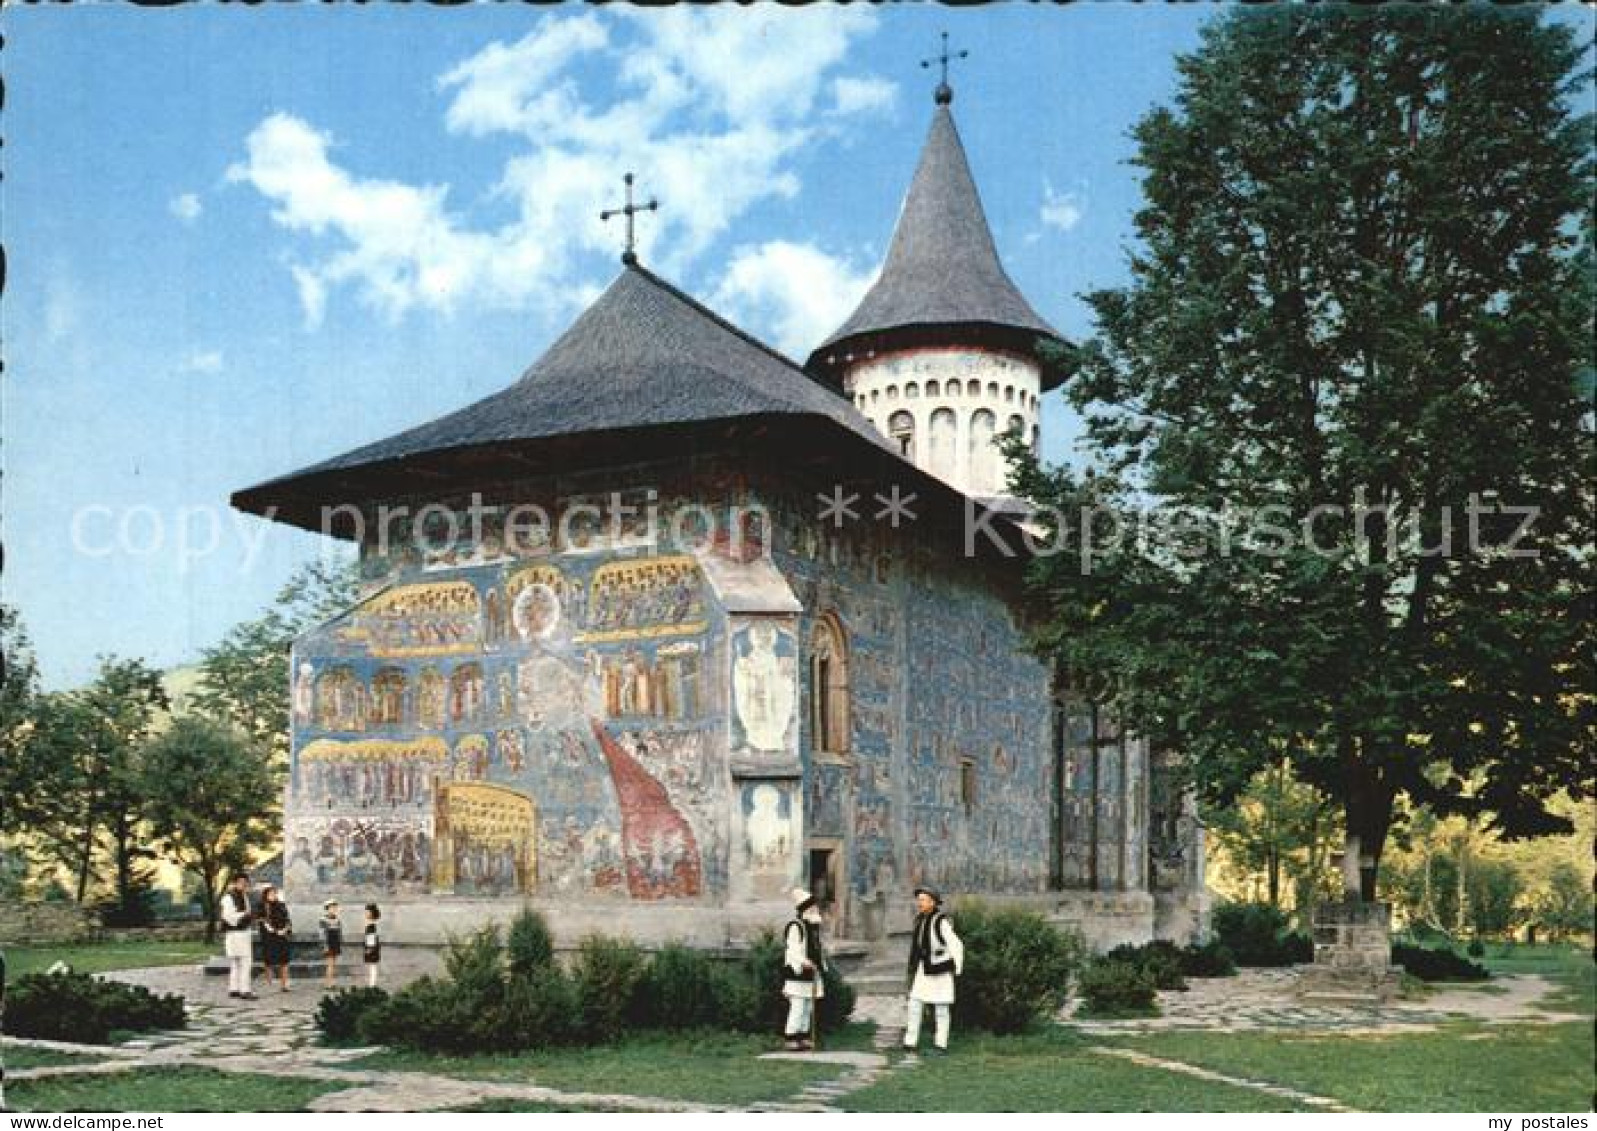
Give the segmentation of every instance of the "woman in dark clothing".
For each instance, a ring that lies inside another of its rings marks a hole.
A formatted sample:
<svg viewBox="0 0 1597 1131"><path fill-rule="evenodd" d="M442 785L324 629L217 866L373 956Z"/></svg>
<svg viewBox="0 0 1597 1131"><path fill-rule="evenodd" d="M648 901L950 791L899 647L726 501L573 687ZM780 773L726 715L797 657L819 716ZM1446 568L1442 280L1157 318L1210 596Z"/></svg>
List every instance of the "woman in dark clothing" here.
<svg viewBox="0 0 1597 1131"><path fill-rule="evenodd" d="M269 885L265 889L263 897L263 915L261 923L261 935L263 963L266 968L269 982L275 972L282 992L290 990L289 971L292 931L292 926L287 906L276 888Z"/></svg>

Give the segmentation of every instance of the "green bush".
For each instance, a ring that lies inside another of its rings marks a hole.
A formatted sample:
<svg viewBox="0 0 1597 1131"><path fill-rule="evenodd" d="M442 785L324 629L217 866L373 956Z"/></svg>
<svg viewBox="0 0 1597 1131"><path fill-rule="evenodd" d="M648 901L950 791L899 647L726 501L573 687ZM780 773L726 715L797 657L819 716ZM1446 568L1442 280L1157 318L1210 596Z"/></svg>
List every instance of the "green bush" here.
<svg viewBox="0 0 1597 1131"><path fill-rule="evenodd" d="M1086 967L1079 975L1079 991L1083 1004L1078 1010L1078 1015L1091 1016L1148 1015L1157 1013L1155 981L1151 972L1134 963L1113 959L1102 959Z"/></svg>
<svg viewBox="0 0 1597 1131"><path fill-rule="evenodd" d="M633 1021L638 1027L677 1030L716 1026L721 1023L731 973L713 956L680 944L669 944L651 957L641 979L635 996Z"/></svg>
<svg viewBox="0 0 1597 1131"><path fill-rule="evenodd" d="M177 1029L186 1027L185 1002L180 995L158 995L145 988L65 970L56 973L36 972L21 977L7 995L4 1029L12 1036L90 1044L108 1044L113 1033Z"/></svg>
<svg viewBox="0 0 1597 1131"><path fill-rule="evenodd" d="M991 908L972 903L951 919L966 949L965 967L957 985L955 1013L960 1025L1002 1033L1020 1032L1038 1019L1054 1014L1066 999L1072 974L1080 967L1085 950L1078 936L1058 930L1036 912Z"/></svg>
<svg viewBox="0 0 1597 1131"><path fill-rule="evenodd" d="M1217 940L1212 939L1204 943L1189 945L1180 951L1182 973L1189 977L1233 977L1237 971L1236 962L1229 948Z"/></svg>
<svg viewBox="0 0 1597 1131"><path fill-rule="evenodd" d="M507 962L512 978L531 978L535 973L554 965L554 948L552 935L543 916L533 909L527 908L518 913L512 921L506 939Z"/></svg>
<svg viewBox="0 0 1597 1131"><path fill-rule="evenodd" d="M528 977L512 977L505 995L499 1028L502 1048L508 1050L535 1049L573 1043L579 1039L579 1005L576 987L572 979L556 964L551 963Z"/></svg>
<svg viewBox="0 0 1597 1131"><path fill-rule="evenodd" d="M821 1032L833 1032L843 1027L851 1016L856 1002L856 993L843 977L834 963L829 963L823 974L823 997L820 1003L818 1023Z"/></svg>
<svg viewBox="0 0 1597 1131"><path fill-rule="evenodd" d="M740 960L730 972L723 990L723 1025L746 1033L766 1033L778 1031L786 1015L786 1003L780 992L783 979L783 945L774 930L767 928L754 938Z"/></svg>
<svg viewBox="0 0 1597 1131"><path fill-rule="evenodd" d="M451 940L445 955L445 978L422 977L364 1014L356 1025L362 1040L404 1048L456 1054L495 1050L502 1047L507 982L498 928L490 924L462 940Z"/></svg>
<svg viewBox="0 0 1597 1131"><path fill-rule="evenodd" d="M365 1014L387 1002L389 995L384 989L372 987L348 987L323 996L319 1001L314 1017L315 1023L323 1041L330 1044L354 1043L360 1036L360 1021Z"/></svg>
<svg viewBox="0 0 1597 1131"><path fill-rule="evenodd" d="M1154 940L1142 945L1123 944L1112 949L1105 954L1105 959L1128 962L1145 970L1153 978L1156 989L1163 990L1184 991L1188 988L1184 976L1182 952L1175 944L1167 940Z"/></svg>
<svg viewBox="0 0 1597 1131"><path fill-rule="evenodd" d="M613 1043L625 1031L627 1019L637 1016L635 999L646 968L643 952L634 943L598 934L583 939L573 969L582 1038L588 1043L601 1044Z"/></svg>
<svg viewBox="0 0 1597 1131"><path fill-rule="evenodd" d="M362 1042L420 1051L458 1054L478 1051L473 1030L470 1005L463 1002L449 980L426 976L412 982L360 1016L356 1030Z"/></svg>
<svg viewBox="0 0 1597 1131"><path fill-rule="evenodd" d="M1483 966L1469 960L1447 947L1429 948L1393 942L1391 956L1394 963L1403 967L1406 972L1426 982L1447 981L1482 981L1490 978L1489 971Z"/></svg>
<svg viewBox="0 0 1597 1131"><path fill-rule="evenodd" d="M1286 915L1268 903L1223 903L1214 909L1211 922L1217 939L1230 951L1239 966L1276 967L1313 961L1313 944L1308 935L1289 930Z"/></svg>
<svg viewBox="0 0 1597 1131"><path fill-rule="evenodd" d="M1478 938L1471 940L1467 948L1467 954L1472 958L1481 958L1485 956L1486 950L1484 943Z"/></svg>

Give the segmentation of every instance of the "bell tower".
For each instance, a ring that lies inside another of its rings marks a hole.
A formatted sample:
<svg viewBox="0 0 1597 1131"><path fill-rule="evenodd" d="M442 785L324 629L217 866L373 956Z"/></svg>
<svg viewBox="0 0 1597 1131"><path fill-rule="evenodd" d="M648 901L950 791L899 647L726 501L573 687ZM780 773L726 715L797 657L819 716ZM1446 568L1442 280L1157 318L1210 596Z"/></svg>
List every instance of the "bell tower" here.
<svg viewBox="0 0 1597 1131"><path fill-rule="evenodd" d="M1041 341L1062 342L1061 336L1037 314L1008 277L999 258L951 111L953 92L947 81L948 54L945 36L942 80L934 91L934 115L881 272L854 313L808 359L809 370L835 383L907 459L971 496L990 500L1004 496L1007 468L998 444L1002 435L1016 430L1035 451L1040 441L1040 396L1063 382L1066 373L1048 364L1038 347Z"/></svg>

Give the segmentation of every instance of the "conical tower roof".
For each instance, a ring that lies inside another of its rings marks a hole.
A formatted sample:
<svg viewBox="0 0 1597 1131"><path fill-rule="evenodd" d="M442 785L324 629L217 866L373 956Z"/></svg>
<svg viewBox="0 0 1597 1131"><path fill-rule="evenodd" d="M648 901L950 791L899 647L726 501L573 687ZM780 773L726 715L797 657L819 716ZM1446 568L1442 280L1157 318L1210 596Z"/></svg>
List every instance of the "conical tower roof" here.
<svg viewBox="0 0 1597 1131"><path fill-rule="evenodd" d="M846 322L812 353L808 364L811 371L835 376L850 356L869 349L918 344L974 344L991 339L1032 352L1037 338L1063 339L1030 305L1003 269L948 102L941 87L933 120L878 279ZM1044 388L1059 383L1045 372Z"/></svg>

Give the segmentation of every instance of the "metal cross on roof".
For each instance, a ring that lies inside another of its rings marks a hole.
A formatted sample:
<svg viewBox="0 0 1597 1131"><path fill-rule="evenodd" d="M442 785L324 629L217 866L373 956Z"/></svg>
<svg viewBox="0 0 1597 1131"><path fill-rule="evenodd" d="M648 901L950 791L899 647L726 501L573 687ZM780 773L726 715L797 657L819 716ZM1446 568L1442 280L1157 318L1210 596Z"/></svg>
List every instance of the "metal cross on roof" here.
<svg viewBox="0 0 1597 1131"><path fill-rule="evenodd" d="M606 221L618 215L624 216L626 220L626 236L622 262L627 265L636 265L634 217L638 212L657 211L659 207L658 201L652 198L645 204L634 204L633 199L634 175L629 171L624 176L626 203L620 208L603 210L600 214L601 221Z"/></svg>
<svg viewBox="0 0 1597 1131"><path fill-rule="evenodd" d="M948 68L950 61L967 58L969 53L966 49L950 54L948 43L948 32L941 32L942 47L940 55L921 62L922 68L930 68L935 62L941 65L941 79L934 95L935 101L942 106L952 101L952 90L948 83Z"/></svg>

